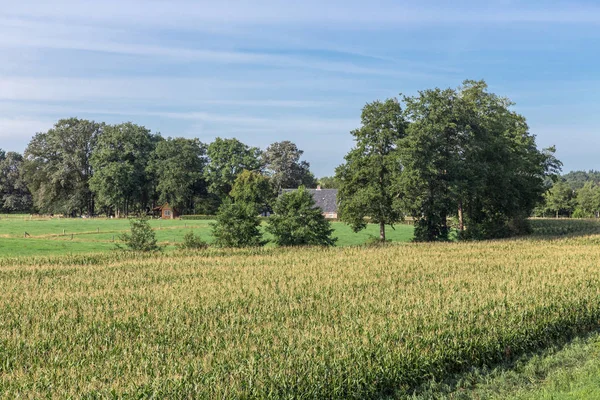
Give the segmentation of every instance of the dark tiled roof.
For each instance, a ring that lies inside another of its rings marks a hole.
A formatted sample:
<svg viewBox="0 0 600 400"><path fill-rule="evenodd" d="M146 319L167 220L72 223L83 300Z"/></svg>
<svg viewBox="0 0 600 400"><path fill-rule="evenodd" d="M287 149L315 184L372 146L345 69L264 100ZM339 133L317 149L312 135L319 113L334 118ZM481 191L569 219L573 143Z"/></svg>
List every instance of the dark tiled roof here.
<svg viewBox="0 0 600 400"><path fill-rule="evenodd" d="M337 197L338 189L305 189L312 194L315 201L316 206L322 209L323 213L337 213ZM283 192L288 192L298 190L296 189L283 189Z"/></svg>

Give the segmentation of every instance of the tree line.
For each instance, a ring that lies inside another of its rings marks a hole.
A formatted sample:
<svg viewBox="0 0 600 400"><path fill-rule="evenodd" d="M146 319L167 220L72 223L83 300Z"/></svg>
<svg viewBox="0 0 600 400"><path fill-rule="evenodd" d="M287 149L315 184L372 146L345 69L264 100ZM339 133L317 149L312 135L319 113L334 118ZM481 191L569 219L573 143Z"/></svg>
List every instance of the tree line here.
<svg viewBox="0 0 600 400"><path fill-rule="evenodd" d="M548 182L549 189L544 196L544 201L535 209L535 215L541 217L546 217L550 216L555 217L592 218L600 218L600 171L573 171L562 176L554 182Z"/></svg>
<svg viewBox="0 0 600 400"><path fill-rule="evenodd" d="M512 110L513 103L509 99L489 92L485 81L466 81L458 88L422 90L416 96L404 96L366 104L361 113L361 126L351 132L355 143L333 176L320 179L324 187L338 187L338 217L358 232L369 222L380 225L380 240L385 240L386 225L392 227L409 215L414 220L416 241L449 240L454 235L465 240L504 237L528 232L527 220L548 196L549 182L556 181L562 165L554 155L554 148L539 149L524 117ZM198 139L165 138L133 123L110 125L72 118L60 121L48 132L36 134L21 158L14 153L3 157L21 173L15 174L14 195L3 195L4 207L26 203L40 211L75 215L99 213L122 215L148 210L152 205L168 202L184 213L213 214L220 209L234 219L249 214L234 204L250 204L253 213L271 209L281 188L314 187L317 182L306 161L301 161L302 151L289 141L274 143L263 151L234 139L218 138L210 144L201 143ZM16 200L22 194L23 201Z"/></svg>
<svg viewBox="0 0 600 400"><path fill-rule="evenodd" d="M197 139L163 137L142 126L130 122L114 125L74 118L60 120L47 132L38 133L32 138L23 155L13 152L0 152L0 209L6 212L31 211L72 216L101 214L119 217L149 212L154 206L168 203L184 214L215 214L220 205L229 198L235 179L245 171L257 173L267 178L266 196L272 200L280 188L301 186L315 187L317 182L310 170L309 163L301 159L303 151L290 141L275 142L264 150L249 146L234 138L230 139L216 138L212 143L206 144Z"/></svg>

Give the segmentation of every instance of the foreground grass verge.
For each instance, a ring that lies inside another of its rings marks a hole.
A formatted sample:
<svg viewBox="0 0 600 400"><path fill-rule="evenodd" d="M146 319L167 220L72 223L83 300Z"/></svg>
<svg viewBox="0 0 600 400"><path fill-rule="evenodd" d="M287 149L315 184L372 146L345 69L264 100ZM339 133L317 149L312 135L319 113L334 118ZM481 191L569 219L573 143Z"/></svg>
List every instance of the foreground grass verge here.
<svg viewBox="0 0 600 400"><path fill-rule="evenodd" d="M429 382L421 387L419 391L409 398L413 400L468 400L472 399L485 400L528 400L551 399L555 400L600 399L600 332L594 332L589 335L576 338L567 343L553 345L543 350L527 354L491 368L473 368L466 372L440 382Z"/></svg>
<svg viewBox="0 0 600 400"><path fill-rule="evenodd" d="M23 259L3 260L0 268L0 361L0 393L5 397L44 397L50 393L57 397L105 396L175 398L366 398L410 396L423 382L441 379L466 370L509 360L523 353L598 327L600 316L600 238L584 237L575 239L547 241L504 241L480 243L412 244L381 248L291 249L270 249L230 252L213 250L187 255L70 257L32 261Z"/></svg>

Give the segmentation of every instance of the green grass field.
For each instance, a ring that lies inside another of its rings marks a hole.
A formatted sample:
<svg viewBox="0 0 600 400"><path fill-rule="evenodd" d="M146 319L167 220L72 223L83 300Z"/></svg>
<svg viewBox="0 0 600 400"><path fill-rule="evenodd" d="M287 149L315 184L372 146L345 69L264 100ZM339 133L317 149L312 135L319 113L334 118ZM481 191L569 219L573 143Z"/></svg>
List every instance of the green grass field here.
<svg viewBox="0 0 600 400"><path fill-rule="evenodd" d="M129 230L129 221L124 219L34 219L27 216L6 216L0 216L0 257L72 254L103 252L114 250L120 234ZM192 230L209 243L213 241L210 224L214 221L202 220L151 220L150 223L156 233L157 239L166 251L173 250L175 244L181 242L185 233ZM355 234L347 225L339 222L332 222L335 231L334 236L338 237L337 246L363 245L371 236L378 236L378 226L370 224L365 230ZM393 241L406 242L412 240L413 230L412 226L406 225L396 225L394 230L388 227L388 238ZM30 236L24 238L26 231ZM267 240L271 235L265 234Z"/></svg>

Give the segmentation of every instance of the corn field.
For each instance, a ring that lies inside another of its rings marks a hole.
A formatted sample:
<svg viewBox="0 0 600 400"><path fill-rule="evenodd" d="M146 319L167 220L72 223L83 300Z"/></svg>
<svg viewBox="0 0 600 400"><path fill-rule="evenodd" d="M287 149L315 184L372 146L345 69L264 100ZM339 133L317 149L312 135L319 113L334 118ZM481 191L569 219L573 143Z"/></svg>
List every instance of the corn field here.
<svg viewBox="0 0 600 400"><path fill-rule="evenodd" d="M402 397L427 380L443 378L473 366L490 365L600 325L600 238L592 236L550 241L501 241L481 243L407 244L380 248L274 249L236 251L208 250L196 253L153 256L112 255L3 260L0 265L0 395L4 398L228 398L300 398L305 399Z"/></svg>
<svg viewBox="0 0 600 400"><path fill-rule="evenodd" d="M543 219L531 219L530 221L534 235L547 237L576 236L600 234L600 220L596 219Z"/></svg>

